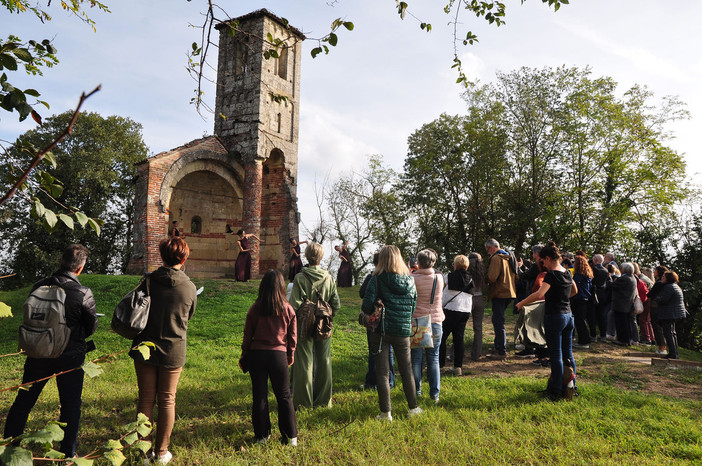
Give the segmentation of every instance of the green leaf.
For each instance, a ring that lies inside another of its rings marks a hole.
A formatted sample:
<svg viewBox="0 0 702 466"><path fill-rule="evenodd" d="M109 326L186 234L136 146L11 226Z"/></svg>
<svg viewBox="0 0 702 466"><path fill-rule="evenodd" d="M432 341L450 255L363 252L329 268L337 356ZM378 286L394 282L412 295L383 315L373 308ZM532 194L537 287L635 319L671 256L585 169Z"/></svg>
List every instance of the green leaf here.
<svg viewBox="0 0 702 466"><path fill-rule="evenodd" d="M132 445L132 447L137 449L143 452L143 453L147 453L151 447L152 443L148 441L143 440L139 440Z"/></svg>
<svg viewBox="0 0 702 466"><path fill-rule="evenodd" d="M85 227L89 219L88 218L83 212L78 211L74 214L76 218L81 227Z"/></svg>
<svg viewBox="0 0 702 466"><path fill-rule="evenodd" d="M71 461L77 466L92 466L94 462L93 460L82 458L72 458Z"/></svg>
<svg viewBox="0 0 702 466"><path fill-rule="evenodd" d="M33 466L33 459L32 452L23 448L9 445L8 444L0 455L0 464L11 466Z"/></svg>
<svg viewBox="0 0 702 466"><path fill-rule="evenodd" d="M143 344L139 344L141 345L138 345L137 349L145 361L149 359L151 355L151 351L148 345Z"/></svg>
<svg viewBox="0 0 702 466"><path fill-rule="evenodd" d="M32 61L33 58L31 54L27 49L23 48L18 48L12 51L12 53L18 58L23 61L28 63Z"/></svg>
<svg viewBox="0 0 702 466"><path fill-rule="evenodd" d="M122 443L118 440L109 439L103 447L106 450L121 450L123 447Z"/></svg>
<svg viewBox="0 0 702 466"><path fill-rule="evenodd" d="M46 223L50 228L54 228L55 227L57 222L57 218L56 214L52 211L48 209L46 209L44 215L44 220Z"/></svg>
<svg viewBox="0 0 702 466"><path fill-rule="evenodd" d="M150 424L139 424L136 429L138 434L142 437L146 437L147 436L151 433L152 429Z"/></svg>
<svg viewBox="0 0 702 466"><path fill-rule="evenodd" d="M44 457L54 459L61 459L65 458L65 454L61 452L59 452L53 449L48 449L50 450L45 453L44 452Z"/></svg>
<svg viewBox="0 0 702 466"><path fill-rule="evenodd" d="M39 97L39 92L33 89L25 89L24 92L26 95L30 95L34 97Z"/></svg>
<svg viewBox="0 0 702 466"><path fill-rule="evenodd" d="M13 315L11 312L11 307L5 303L1 302L0 303L0 319L9 317L13 317Z"/></svg>
<svg viewBox="0 0 702 466"><path fill-rule="evenodd" d="M148 416L143 413L139 412L137 416L137 422L140 423L150 423ZM152 342L148 342L146 343L150 343Z"/></svg>
<svg viewBox="0 0 702 466"><path fill-rule="evenodd" d="M65 214L62 213L58 215L59 218L69 229L73 230L74 228L74 222L72 218Z"/></svg>
<svg viewBox="0 0 702 466"><path fill-rule="evenodd" d="M48 163L54 168L56 168L57 164L56 159L53 153L49 151L44 155L43 160L44 160Z"/></svg>
<svg viewBox="0 0 702 466"><path fill-rule="evenodd" d="M55 441L59 441L63 440L64 434L63 430L55 424L48 424L45 429L27 433L23 439L23 443L34 443L51 445Z"/></svg>
<svg viewBox="0 0 702 466"><path fill-rule="evenodd" d="M354 29L354 25L353 22L350 22L346 21L348 22L343 22L343 25L347 30L351 31Z"/></svg>
<svg viewBox="0 0 702 466"><path fill-rule="evenodd" d="M333 46L336 46L338 42L338 38L336 34L332 33L330 33L328 39L329 44Z"/></svg>
<svg viewBox="0 0 702 466"><path fill-rule="evenodd" d="M99 223L93 218L89 218L88 221L89 226L96 232L97 236L100 236L101 230Z"/></svg>
<svg viewBox="0 0 702 466"><path fill-rule="evenodd" d="M126 445L131 445L138 440L139 440L139 437L137 432L133 432L131 433L126 435L123 439Z"/></svg>
<svg viewBox="0 0 702 466"><path fill-rule="evenodd" d="M37 198L33 198L32 202L33 202L30 212L30 216L35 219L39 219L43 216L45 209L43 205L41 203Z"/></svg>
<svg viewBox="0 0 702 466"><path fill-rule="evenodd" d="M120 466L127 459L121 451L117 450L111 450L105 452L105 458L114 466Z"/></svg>
<svg viewBox="0 0 702 466"><path fill-rule="evenodd" d="M8 54L4 53L0 53L0 69L5 68L11 71L16 71L17 69L17 63L15 59L11 56Z"/></svg>
<svg viewBox="0 0 702 466"><path fill-rule="evenodd" d="M64 187L59 184L51 184L48 188L52 196L52 197L57 198L61 196L63 192L63 188Z"/></svg>
<svg viewBox="0 0 702 466"><path fill-rule="evenodd" d="M269 52L269 56L277 59L278 57L279 59L279 55L277 51L278 50L273 49L271 49L267 52Z"/></svg>
<svg viewBox="0 0 702 466"><path fill-rule="evenodd" d="M86 361L82 366L82 368L88 377L93 378L100 375L104 373L103 369L98 365L90 361Z"/></svg>
<svg viewBox="0 0 702 466"><path fill-rule="evenodd" d="M316 58L317 55L323 51L321 47L317 47L311 50L311 55L313 59Z"/></svg>

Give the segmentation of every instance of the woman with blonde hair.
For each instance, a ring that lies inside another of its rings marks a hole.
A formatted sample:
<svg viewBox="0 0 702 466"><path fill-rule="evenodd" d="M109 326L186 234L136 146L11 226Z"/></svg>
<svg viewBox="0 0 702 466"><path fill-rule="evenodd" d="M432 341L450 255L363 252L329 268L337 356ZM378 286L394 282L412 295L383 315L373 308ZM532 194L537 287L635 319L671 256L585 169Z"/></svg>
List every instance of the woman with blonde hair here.
<svg viewBox="0 0 702 466"><path fill-rule="evenodd" d="M465 255L457 255L454 259L454 270L448 274L446 287L443 293L442 304L445 317L442 326L442 337L439 352L439 366L444 368L446 357L446 343L448 336L452 333L454 345L453 373L458 376L462 375L462 369L465 351L464 335L467 322L471 314L472 304L472 294L473 282L468 272L469 260Z"/></svg>
<svg viewBox="0 0 702 466"><path fill-rule="evenodd" d="M362 305L362 311L369 315L374 312L377 300L381 301L384 308L378 330L370 334L370 346L375 355L377 389L381 414L376 418L392 422L389 378L389 352L392 345L402 379L403 389L408 403L410 416L422 413L417 403L417 397L412 369L410 352L411 318L416 306L417 295L414 282L398 248L388 244L382 248L379 254L378 263L368 284Z"/></svg>
<svg viewBox="0 0 702 466"><path fill-rule="evenodd" d="M303 330L298 329L297 344L292 375L293 403L296 409L301 406L309 408L318 407L332 407L332 374L331 351L331 338L318 340L309 335L305 335ZM298 310L306 298L314 302L318 299L322 299L330 305L335 316L340 306L336 284L328 272L319 266L324 254L323 246L315 242L310 242L304 252L308 265L294 278L290 301L293 309Z"/></svg>

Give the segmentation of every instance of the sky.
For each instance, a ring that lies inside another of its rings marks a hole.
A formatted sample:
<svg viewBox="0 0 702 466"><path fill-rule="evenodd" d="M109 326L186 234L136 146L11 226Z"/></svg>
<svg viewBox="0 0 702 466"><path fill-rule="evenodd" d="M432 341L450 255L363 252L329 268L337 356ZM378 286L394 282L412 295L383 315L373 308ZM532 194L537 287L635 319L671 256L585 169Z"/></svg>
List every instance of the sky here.
<svg viewBox="0 0 702 466"><path fill-rule="evenodd" d="M265 7L308 35L302 49L298 195L303 224L311 227L315 220L314 183L364 166L368 155L381 154L388 165L400 171L407 152L407 136L442 113L461 114L466 110L452 65L454 43L448 17L442 12L445 1L407 0L409 15L401 21L393 0L303 0L255 1L242 0L221 4L231 18ZM692 119L668 126L676 137L669 144L687 159L689 179L699 184L702 168L700 123L702 116L702 30L696 23L702 15L701 0L679 0L673 3L660 0L573 0L557 12L537 0L507 0L506 24L498 28L465 13L460 18L462 31L472 30L480 40L475 46L458 46L468 78L490 83L498 71L508 72L521 67L590 66L594 76L609 76L619 83L620 94L635 84L648 86L657 96L676 95L687 104ZM143 125L144 140L154 155L214 132L212 115L200 116L189 102L196 86L185 70L186 54L192 42L199 40L203 12L205 0L105 0L112 13L89 10L96 23L97 32L59 9L56 1L49 8L54 20L44 25L29 14L11 15L2 8L0 24L24 39L53 39L61 64L45 71L43 77L12 76L17 87L37 89L52 106L44 115L75 109L80 94L102 84L102 90L88 100L82 109L103 114L129 117ZM355 24L354 30L339 32L339 44L328 54L312 59L309 53L337 16ZM0 139L11 141L35 125L4 114L0 116ZM206 88L205 101L214 107L214 87ZM419 20L432 24L431 34L420 30ZM216 51L210 61L216 66Z"/></svg>

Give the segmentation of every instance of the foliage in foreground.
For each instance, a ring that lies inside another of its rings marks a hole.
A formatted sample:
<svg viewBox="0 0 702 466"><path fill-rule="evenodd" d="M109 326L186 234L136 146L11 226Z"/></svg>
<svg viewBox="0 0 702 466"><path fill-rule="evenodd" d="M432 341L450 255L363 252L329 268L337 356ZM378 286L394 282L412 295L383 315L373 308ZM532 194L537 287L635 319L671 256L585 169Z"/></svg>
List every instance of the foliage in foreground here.
<svg viewBox="0 0 702 466"><path fill-rule="evenodd" d="M273 430L272 441L266 446L255 445L250 420L250 379L237 368L245 314L256 295L258 283L233 283L226 281L196 280L196 285L205 287L188 332L188 360L179 384L176 423L171 444L175 464L290 463L394 463L538 464L549 463L576 464L682 464L702 461L702 403L641 392L631 375L615 366L601 377L594 377L595 363L579 355L581 397L572 403L543 401L538 392L546 386L547 369L537 376L442 377L441 402L436 406L425 396L419 401L426 414L409 420L401 387L392 390L394 423L386 424L375 420L378 409L376 392L359 390L366 370L367 349L364 331L355 323L359 307L358 288L341 289L342 308L336 319L332 348L334 379L334 406L328 409L298 411L299 447L294 449L277 444L278 435L274 397L270 397ZM104 375L86 381L79 452L88 451L114 437L114 432L136 416L136 381L131 361L125 357L104 365ZM130 343L108 330L111 313L121 296L134 286L139 277L87 275L82 281L93 289L98 301L98 311L106 314L95 337L99 354L118 351ZM57 397L54 384L48 384L29 421L32 429L56 417ZM0 363L0 386L9 386L21 377L22 358L1 358ZM0 354L13 352L18 318L0 321ZM0 294L0 298L15 307L25 299L28 289ZM0 419L5 417L14 395L0 393ZM694 386L700 383L699 375L680 372ZM136 457L129 456L125 464L138 464Z"/></svg>

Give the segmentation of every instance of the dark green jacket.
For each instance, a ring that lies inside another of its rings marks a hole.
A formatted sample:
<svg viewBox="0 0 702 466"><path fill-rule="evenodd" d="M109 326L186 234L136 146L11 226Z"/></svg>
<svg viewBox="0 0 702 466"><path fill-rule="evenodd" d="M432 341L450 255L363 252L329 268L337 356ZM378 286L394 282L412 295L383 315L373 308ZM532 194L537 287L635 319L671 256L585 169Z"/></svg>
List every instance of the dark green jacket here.
<svg viewBox="0 0 702 466"><path fill-rule="evenodd" d="M196 288L187 275L181 270L162 266L150 275L150 294L152 299L146 328L133 340L132 347L144 341L150 341L156 345L151 351L151 357L145 361L137 350L129 353L135 359L149 364L167 368L175 368L182 367L185 363L186 354L188 322L192 317L195 310L197 301Z"/></svg>
<svg viewBox="0 0 702 466"><path fill-rule="evenodd" d="M411 318L416 306L417 295L413 277L405 275L384 272L379 275L372 277L368 284L362 305L362 311L368 314L373 312L374 308L373 304L376 298L381 298L385 307L385 313L383 324L385 334L393 336L407 337L411 336Z"/></svg>

